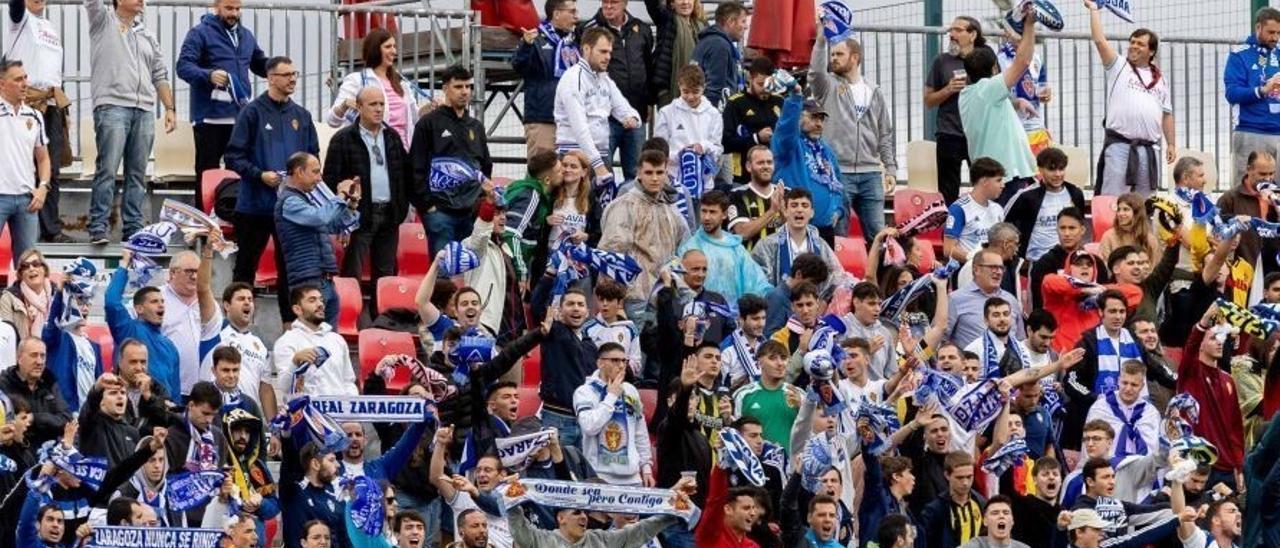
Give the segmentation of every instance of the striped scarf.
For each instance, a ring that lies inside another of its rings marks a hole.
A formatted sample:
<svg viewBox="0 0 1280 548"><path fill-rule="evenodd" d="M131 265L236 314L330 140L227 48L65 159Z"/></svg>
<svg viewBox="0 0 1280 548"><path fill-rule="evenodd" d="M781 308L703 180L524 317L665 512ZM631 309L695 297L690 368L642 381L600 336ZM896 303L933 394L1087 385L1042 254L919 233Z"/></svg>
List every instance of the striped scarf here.
<svg viewBox="0 0 1280 548"><path fill-rule="evenodd" d="M1121 365L1127 360L1141 360L1141 349L1134 341L1128 329L1121 329L1118 348L1115 341L1108 336L1104 327L1100 324L1095 331L1097 342L1096 352L1097 356L1097 372L1093 388L1094 392L1102 394L1113 392L1118 386L1118 379Z"/></svg>

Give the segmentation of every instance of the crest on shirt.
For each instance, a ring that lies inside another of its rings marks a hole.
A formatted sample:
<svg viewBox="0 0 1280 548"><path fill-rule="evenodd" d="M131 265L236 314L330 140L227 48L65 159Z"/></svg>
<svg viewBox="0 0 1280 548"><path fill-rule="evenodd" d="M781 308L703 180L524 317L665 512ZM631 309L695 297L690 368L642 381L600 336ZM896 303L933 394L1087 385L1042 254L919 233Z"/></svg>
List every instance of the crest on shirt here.
<svg viewBox="0 0 1280 548"><path fill-rule="evenodd" d="M446 138L451 136L451 133L446 129L441 133L440 138Z"/></svg>
<svg viewBox="0 0 1280 548"><path fill-rule="evenodd" d="M26 126L28 130L31 130L34 124L34 120L30 118L26 119Z"/></svg>
<svg viewBox="0 0 1280 548"><path fill-rule="evenodd" d="M621 344L622 343L624 342L624 334L620 333L618 333L616 339L617 337L617 342Z"/></svg>
<svg viewBox="0 0 1280 548"><path fill-rule="evenodd" d="M745 115L748 117L754 116L755 114L754 110L752 109L748 109Z"/></svg>
<svg viewBox="0 0 1280 548"><path fill-rule="evenodd" d="M291 125L292 127L295 131L299 130L300 126L300 124L299 120L295 118L291 121Z"/></svg>
<svg viewBox="0 0 1280 548"><path fill-rule="evenodd" d="M606 425L603 435L604 446L610 451L617 451L622 447L623 437L623 427L616 421L612 421Z"/></svg>

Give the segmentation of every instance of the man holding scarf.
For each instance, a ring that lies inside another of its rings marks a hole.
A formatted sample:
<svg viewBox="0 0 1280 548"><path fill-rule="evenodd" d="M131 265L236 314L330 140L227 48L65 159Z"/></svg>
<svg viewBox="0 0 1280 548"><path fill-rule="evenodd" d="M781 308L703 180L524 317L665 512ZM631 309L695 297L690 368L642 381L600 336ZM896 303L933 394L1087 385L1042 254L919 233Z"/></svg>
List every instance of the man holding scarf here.
<svg viewBox="0 0 1280 548"><path fill-rule="evenodd" d="M724 338L721 344L722 369L730 387L736 387L759 380L762 373L757 358L757 353L765 338L765 326L768 304L761 296L747 295L737 300L738 317L737 328Z"/></svg>
<svg viewBox="0 0 1280 548"><path fill-rule="evenodd" d="M615 37L607 30L597 27L588 29L582 35L582 59L576 59L564 70L562 79L554 90L554 144L557 151L580 150L585 153L594 172L596 184L602 189L597 193L602 205L607 205L616 193L612 172L608 166L609 156L610 119L620 121L624 129L634 129L640 126L640 114L629 103L607 72ZM549 0L548 5L558 2L575 5L574 0ZM526 121L530 120L530 113L526 110ZM526 92L526 98L533 96ZM532 139L529 146L534 146Z"/></svg>
<svg viewBox="0 0 1280 548"><path fill-rule="evenodd" d="M525 137L527 142L527 157L537 153L554 150L556 142L556 129L554 115L554 108L558 84L565 73L579 62L580 52L574 37L574 29L577 22L577 5L575 0L548 0L545 5L546 18L534 29L524 29L522 38L511 60L512 66L524 81L526 110L524 120Z"/></svg>
<svg viewBox="0 0 1280 548"><path fill-rule="evenodd" d="M286 331L276 340L272 354L279 377L279 389L286 394L301 391L310 394L337 395L358 395L357 380L351 361L348 343L324 320L326 304L319 289L313 286L294 287L290 292L294 312L297 317L290 330Z"/></svg>
<svg viewBox="0 0 1280 548"><path fill-rule="evenodd" d="M1172 163L1176 160L1175 129L1169 82L1154 63L1159 43L1158 36L1150 29L1140 28L1131 33L1125 58L1121 59L1105 35L1098 3L1092 0L1082 0L1090 15L1090 28L1093 41L1105 70L1106 96L1105 138L1098 164L1098 195L1116 196L1132 190L1145 197L1155 193L1163 170L1155 151L1163 136L1165 162Z"/></svg>
<svg viewBox="0 0 1280 548"><path fill-rule="evenodd" d="M159 289L152 286L145 286L135 292L132 297L133 315L123 305L124 294L131 272L128 266L134 253L126 248L122 253L120 265L113 274L104 296L105 317L113 340L120 341L122 350L127 339L140 340L146 349L147 371L150 377L163 386L175 403L182 404L178 349L162 330L165 309L164 299Z"/></svg>
<svg viewBox="0 0 1280 548"><path fill-rule="evenodd" d="M1084 332L1076 348L1085 350L1085 357L1081 363L1066 375L1062 386L1068 398L1067 415L1076 419L1065 421L1060 441L1063 447L1074 448L1079 446L1083 419L1099 397L1115 391L1118 387L1122 364L1130 360L1142 361L1142 352L1131 332L1125 326L1128 309L1128 301L1123 294L1115 290L1105 290L1097 297L1097 307L1101 320L1096 328Z"/></svg>
<svg viewBox="0 0 1280 548"><path fill-rule="evenodd" d="M475 501L483 494L489 493L502 479L504 472L500 459L492 454L481 456L472 470L465 475L446 473L446 461L450 455L450 447L453 443L454 432L452 427L445 426L438 429L435 436L435 448L431 457L429 478L439 491L441 499L452 508L455 521L455 531L461 531L462 519L471 510L481 510ZM512 544L512 532L506 515L485 513L487 520L489 540L498 548L510 548Z"/></svg>
<svg viewBox="0 0 1280 548"><path fill-rule="evenodd" d="M1275 117L1280 111L1280 61L1275 48L1280 40L1280 10L1268 6L1259 9L1254 15L1254 33L1247 37L1244 44L1233 48L1228 55L1224 71L1225 97L1238 111L1238 120L1232 135L1233 171L1235 180L1241 179L1245 170L1245 158L1258 151L1263 151L1280 156L1280 122Z"/></svg>
<svg viewBox="0 0 1280 548"><path fill-rule="evenodd" d="M647 487L655 487L654 472L648 430L639 393L635 387L624 380L627 370L625 349L618 343L606 342L597 349L597 370L574 394L574 404L582 434L583 456L601 478L612 485L640 485Z"/></svg>
<svg viewBox="0 0 1280 548"><path fill-rule="evenodd" d="M285 546L289 548L300 548L305 524L316 519L328 525L333 547L351 547L346 527L347 501L332 488L339 475L338 461L335 454L327 450L317 441L294 440L294 444L305 443L301 448L295 447L285 451L278 484L280 489L279 498L282 510L282 532Z"/></svg>
<svg viewBox="0 0 1280 548"><path fill-rule="evenodd" d="M276 517L281 511L278 495L278 488L273 482L263 450L264 425L262 420L241 409L234 409L222 416L221 428L227 451L225 458L230 470L227 476L227 482L232 488L228 490L224 483L223 494L236 499L241 511L254 515L260 539L265 537L265 522Z"/></svg>
<svg viewBox="0 0 1280 548"><path fill-rule="evenodd" d="M783 199L783 214L786 226L759 240L752 250L752 257L763 266L768 282L776 287L786 284L791 275L795 259L802 254L809 253L819 256L827 265L830 275L826 280L808 280L824 290L843 277L844 270L829 243L821 237L819 229L811 226L815 213L814 194L803 188L790 187L786 189Z"/></svg>
<svg viewBox="0 0 1280 548"><path fill-rule="evenodd" d="M80 258L75 262L61 290L54 293L47 320L41 332L41 339L46 343L48 367L61 382L59 386L62 395L71 410L79 410L97 380L104 373L101 345L85 336L84 328L90 309L95 283L88 279L93 275L79 276L75 272L89 272L89 270L79 270L79 265L88 265L95 274L97 269L86 259Z"/></svg>
<svg viewBox="0 0 1280 548"><path fill-rule="evenodd" d="M1153 404L1141 397L1146 390L1146 368L1139 360L1129 360L1122 363L1117 388L1098 398L1089 409L1085 421L1102 420L1111 425L1119 434L1113 448L1114 457L1121 458L1130 455L1145 455L1154 450L1159 442L1159 433L1161 426L1160 414Z"/></svg>
<svg viewBox="0 0 1280 548"><path fill-rule="evenodd" d="M1192 330L1185 343L1183 357L1178 369L1177 392L1190 394L1201 406L1200 420L1193 426L1195 434L1203 437L1220 451L1208 484L1222 482L1236 489L1243 483L1241 473L1244 463L1244 424L1237 398L1238 389L1232 376L1219 367L1227 344L1232 337L1231 330L1218 324L1218 308L1216 304L1210 306ZM1241 333L1232 348L1248 347L1249 337Z"/></svg>
<svg viewBox="0 0 1280 548"><path fill-rule="evenodd" d="M222 392L213 384L202 380L192 387L186 411L179 422L169 427L165 447L167 456L170 483L177 474L217 471L225 464L227 454L224 450L227 444L221 429L214 424L215 418L223 403ZM198 506L178 515L181 522L170 524L174 526L195 527L202 522L205 506Z"/></svg>
<svg viewBox="0 0 1280 548"><path fill-rule="evenodd" d="M973 340L965 349L979 356L982 367L982 378L1000 377L1030 366L1029 350L1025 346L1025 342L1010 335L1013 324L1012 309L1008 302L998 297L993 297L984 302L983 313L987 328L979 338Z"/></svg>
<svg viewBox="0 0 1280 548"><path fill-rule="evenodd" d="M1276 156L1265 150L1248 152L1240 162L1244 162L1243 175L1238 179L1240 183L1223 194L1217 201L1218 212L1227 218L1238 215L1244 215L1272 222L1280 221L1280 213L1274 201L1280 198L1274 191L1258 188L1261 183L1274 181L1277 173ZM1280 267L1276 263L1276 256L1280 249L1280 242L1274 239L1263 239L1254 229L1242 232L1236 255L1254 266L1254 270L1266 273L1276 272ZM1183 211L1183 216L1190 216L1189 208Z"/></svg>
<svg viewBox="0 0 1280 548"><path fill-rule="evenodd" d="M828 114L825 106L816 100L803 98L798 84L793 84L790 92L784 100L783 107L770 144L775 160L775 179L785 181L788 188L807 191L812 223L828 246L834 243L835 223L840 216L840 209L843 202L843 185L839 177L839 161L830 145L823 138L823 130ZM792 211L788 205L788 232L792 232L791 225ZM811 246L803 251L815 252L817 248ZM792 191L788 190L788 203ZM774 281L777 286L776 277L770 276Z"/></svg>

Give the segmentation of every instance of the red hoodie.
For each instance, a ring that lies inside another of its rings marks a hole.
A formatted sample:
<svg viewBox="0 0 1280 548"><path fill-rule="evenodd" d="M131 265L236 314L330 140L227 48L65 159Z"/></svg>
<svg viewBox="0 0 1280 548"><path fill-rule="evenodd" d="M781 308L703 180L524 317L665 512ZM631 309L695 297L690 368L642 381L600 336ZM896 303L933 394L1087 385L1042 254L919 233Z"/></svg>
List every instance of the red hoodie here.
<svg viewBox="0 0 1280 548"><path fill-rule="evenodd" d="M1244 459L1244 427L1235 382L1232 376L1215 365L1202 364L1199 358L1200 347L1206 333L1198 323L1187 337L1181 364L1179 365L1176 391L1190 393L1201 406L1199 421L1193 428L1195 434L1203 437L1218 449L1219 457L1214 467L1220 470L1241 470ZM1242 335L1237 347L1248 348L1247 336Z"/></svg>
<svg viewBox="0 0 1280 548"><path fill-rule="evenodd" d="M1080 308L1082 290L1072 285L1064 274L1055 273L1044 276L1041 287L1042 305L1057 321L1058 326L1051 348L1060 353L1067 352L1076 346L1085 331L1097 326L1100 322L1100 315L1095 311L1085 311ZM1125 297L1130 314L1141 301L1143 294L1141 288L1132 284L1108 284L1104 288L1119 290ZM1098 262L1095 257L1094 278L1087 281L1096 281L1097 266Z"/></svg>
<svg viewBox="0 0 1280 548"><path fill-rule="evenodd" d="M695 533L695 545L699 548L760 548L756 542L744 535L740 537L726 526L724 522L724 506L727 502L729 486L727 473L718 466L713 465L708 488L708 494L705 506Z"/></svg>

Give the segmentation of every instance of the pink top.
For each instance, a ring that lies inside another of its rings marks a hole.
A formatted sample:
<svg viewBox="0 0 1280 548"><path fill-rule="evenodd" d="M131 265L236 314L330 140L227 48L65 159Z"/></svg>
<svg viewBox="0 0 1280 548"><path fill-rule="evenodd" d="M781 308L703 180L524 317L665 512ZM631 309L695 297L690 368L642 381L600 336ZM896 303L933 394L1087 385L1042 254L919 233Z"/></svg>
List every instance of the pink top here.
<svg viewBox="0 0 1280 548"><path fill-rule="evenodd" d="M409 120L406 103L401 95L397 94L391 86L390 82L386 80L381 80L385 98L385 122L398 133L407 150L410 144Z"/></svg>

